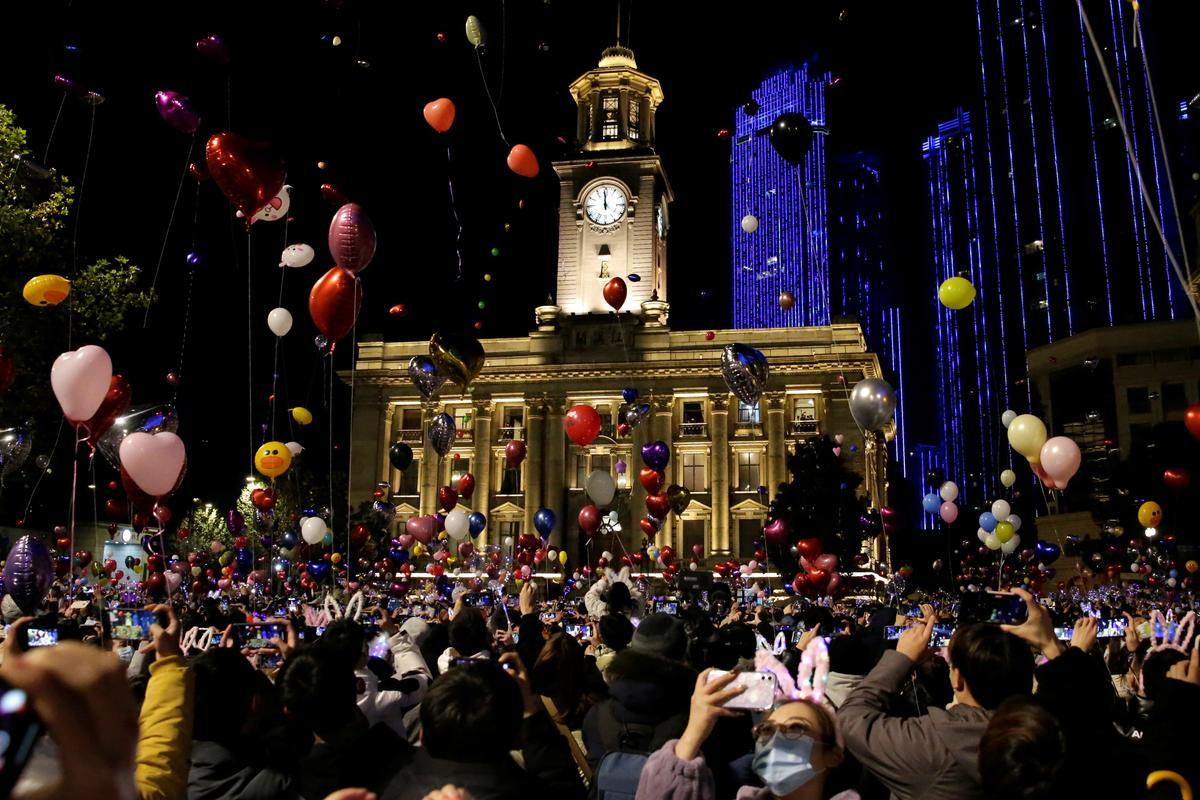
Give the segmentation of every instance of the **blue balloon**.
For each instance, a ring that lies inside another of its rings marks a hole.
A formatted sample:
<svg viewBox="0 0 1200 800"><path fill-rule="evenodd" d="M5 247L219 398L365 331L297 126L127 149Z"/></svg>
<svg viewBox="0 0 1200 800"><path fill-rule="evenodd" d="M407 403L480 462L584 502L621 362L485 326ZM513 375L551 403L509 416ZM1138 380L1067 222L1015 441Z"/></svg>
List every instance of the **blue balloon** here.
<svg viewBox="0 0 1200 800"><path fill-rule="evenodd" d="M289 530L282 533L280 544L281 548L290 550L296 546L298 540L297 535L294 531Z"/></svg>
<svg viewBox="0 0 1200 800"><path fill-rule="evenodd" d="M469 530L471 536L476 536L485 530L487 525L487 520L484 514L476 511L471 513L468 518Z"/></svg>
<svg viewBox="0 0 1200 800"><path fill-rule="evenodd" d="M631 273L626 276L629 281L634 282L640 282L641 278L639 274L635 273Z"/></svg>
<svg viewBox="0 0 1200 800"><path fill-rule="evenodd" d="M534 522L535 528L544 539L549 536L554 527L556 520L556 516L552 510L545 508L541 508L535 513Z"/></svg>
<svg viewBox="0 0 1200 800"><path fill-rule="evenodd" d="M938 494L933 492L925 494L922 500L922 505L923 509L926 513L933 514L938 513L941 504L941 500Z"/></svg>
<svg viewBox="0 0 1200 800"><path fill-rule="evenodd" d="M979 527L989 533L994 531L998 523L998 521L991 511L985 511L979 515Z"/></svg>
<svg viewBox="0 0 1200 800"><path fill-rule="evenodd" d="M313 560L308 562L308 573L311 578L317 581L320 581L330 574L331 568L330 563L320 560Z"/></svg>
<svg viewBox="0 0 1200 800"><path fill-rule="evenodd" d="M396 548L390 550L388 554L390 560L399 565L406 563L409 559L410 554L408 550L403 548Z"/></svg>
<svg viewBox="0 0 1200 800"><path fill-rule="evenodd" d="M1038 541L1035 547L1038 558L1045 563L1050 563L1057 559L1061 554L1061 549L1058 544L1050 542Z"/></svg>
<svg viewBox="0 0 1200 800"><path fill-rule="evenodd" d="M639 394L638 390L632 387L627 387L622 390L622 395L626 404L631 404L638 398Z"/></svg>

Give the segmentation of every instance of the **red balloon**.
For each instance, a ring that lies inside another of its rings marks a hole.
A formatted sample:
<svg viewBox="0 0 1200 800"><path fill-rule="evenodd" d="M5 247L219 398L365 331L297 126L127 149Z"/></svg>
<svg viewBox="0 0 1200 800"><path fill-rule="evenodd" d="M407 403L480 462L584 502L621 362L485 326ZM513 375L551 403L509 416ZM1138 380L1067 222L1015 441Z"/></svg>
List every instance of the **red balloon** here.
<svg viewBox="0 0 1200 800"><path fill-rule="evenodd" d="M455 104L449 98L440 98L425 104L423 112L425 120L437 133L446 133L452 126L455 118L456 110Z"/></svg>
<svg viewBox="0 0 1200 800"><path fill-rule="evenodd" d="M1162 478L1165 485L1169 488L1178 490L1187 488L1191 483L1191 475L1190 470L1183 468L1164 469Z"/></svg>
<svg viewBox="0 0 1200 800"><path fill-rule="evenodd" d="M121 468L120 473L122 484L131 504L135 510L134 518L135 522L140 515L144 525L147 516L155 505L156 499L142 491L128 474L125 469Z"/></svg>
<svg viewBox="0 0 1200 800"><path fill-rule="evenodd" d="M1200 402L1190 406L1185 413L1185 426L1194 439L1200 440Z"/></svg>
<svg viewBox="0 0 1200 800"><path fill-rule="evenodd" d="M110 387L94 416L84 424L88 432L87 441L94 449L100 439L112 426L118 417L125 413L129 407L131 401L132 391L127 381L119 373L111 376Z"/></svg>
<svg viewBox="0 0 1200 800"><path fill-rule="evenodd" d="M658 523L647 517L645 517L640 520L640 527L645 536L652 538L658 533Z"/></svg>
<svg viewBox="0 0 1200 800"><path fill-rule="evenodd" d="M437 495L439 506L448 512L452 510L456 507L458 500L458 493L454 488L447 486L443 486L438 489Z"/></svg>
<svg viewBox="0 0 1200 800"><path fill-rule="evenodd" d="M514 469L520 465L526 456L526 446L523 440L513 439L508 442L505 447L505 456L508 467Z"/></svg>
<svg viewBox="0 0 1200 800"><path fill-rule="evenodd" d="M0 394L6 392L11 386L15 377L15 366L13 360L7 353L5 347L0 346Z"/></svg>
<svg viewBox="0 0 1200 800"><path fill-rule="evenodd" d="M464 473L459 479L457 488L458 494L461 499L468 500L472 497L476 484L475 477L470 473Z"/></svg>
<svg viewBox="0 0 1200 800"><path fill-rule="evenodd" d="M664 545L660 550L659 555L659 560L665 565L670 565L675 557L675 552L672 546L668 545Z"/></svg>
<svg viewBox="0 0 1200 800"><path fill-rule="evenodd" d="M628 436L632 429L627 423L621 423L617 425L617 429L618 436L623 437Z"/></svg>
<svg viewBox="0 0 1200 800"><path fill-rule="evenodd" d="M788 526L786 522L782 517L773 521L765 527L763 531L766 542L779 546L786 544L789 532Z"/></svg>
<svg viewBox="0 0 1200 800"><path fill-rule="evenodd" d="M797 594L805 594L808 588L809 577L804 573L797 573L794 577L792 584L793 591Z"/></svg>
<svg viewBox="0 0 1200 800"><path fill-rule="evenodd" d="M582 404L571 407L565 415L564 425L567 435L574 443L582 447L586 447L594 441L600 433L602 422L598 413L591 405Z"/></svg>
<svg viewBox="0 0 1200 800"><path fill-rule="evenodd" d="M639 473L639 479L643 487L649 495L655 495L659 493L665 484L665 477L663 473L650 467L643 467Z"/></svg>
<svg viewBox="0 0 1200 800"><path fill-rule="evenodd" d="M666 494L656 494L646 496L645 504L647 511L653 516L661 520L666 518L670 511L670 504Z"/></svg>
<svg viewBox="0 0 1200 800"><path fill-rule="evenodd" d="M798 540L796 546L799 554L811 560L821 554L822 550L822 543L820 539L816 537L811 537Z"/></svg>
<svg viewBox="0 0 1200 800"><path fill-rule="evenodd" d="M253 216L279 194L284 184L284 168L265 143L254 142L229 132L220 132L212 136L208 141L206 149L206 160L208 171L220 190L245 217L247 226L251 223Z"/></svg>
<svg viewBox="0 0 1200 800"><path fill-rule="evenodd" d="M327 202L334 204L341 205L348 202L348 198L335 186L329 183L321 184L320 191L323 199Z"/></svg>
<svg viewBox="0 0 1200 800"><path fill-rule="evenodd" d="M333 259L339 266L356 274L366 268L373 258L376 248L377 239L373 224L362 208L357 203L347 203L338 210L331 221L328 233L328 246Z"/></svg>
<svg viewBox="0 0 1200 800"><path fill-rule="evenodd" d="M389 309L389 314L393 316L402 317L407 316L407 307L403 304L396 304Z"/></svg>
<svg viewBox="0 0 1200 800"><path fill-rule="evenodd" d="M362 286L354 273L339 266L334 266L314 284L309 296L309 311L316 327L327 337L331 344L343 338L355 325L362 301Z"/></svg>
<svg viewBox="0 0 1200 800"><path fill-rule="evenodd" d="M156 504L153 509L153 515L161 528L165 528L172 518L172 513L169 507L165 505Z"/></svg>
<svg viewBox="0 0 1200 800"><path fill-rule="evenodd" d="M619 276L611 279L603 288L603 296L605 300L614 310L619 311L627 297L627 287L625 281Z"/></svg>
<svg viewBox="0 0 1200 800"><path fill-rule="evenodd" d="M591 536L598 529L601 519L601 515L599 510L594 504L589 504L582 507L579 512L578 519L579 526L587 535Z"/></svg>
<svg viewBox="0 0 1200 800"><path fill-rule="evenodd" d="M697 543L692 546L692 551L695 559L698 561L703 558L704 552L704 548L702 544Z"/></svg>
<svg viewBox="0 0 1200 800"><path fill-rule="evenodd" d="M523 177L534 178L539 174L539 166L536 156L531 148L523 144L517 144L512 147L507 158L507 164L510 170Z"/></svg>
<svg viewBox="0 0 1200 800"><path fill-rule="evenodd" d="M106 500L104 506L105 514L110 521L117 522L127 518L129 514L128 504L123 499L117 498L111 498Z"/></svg>

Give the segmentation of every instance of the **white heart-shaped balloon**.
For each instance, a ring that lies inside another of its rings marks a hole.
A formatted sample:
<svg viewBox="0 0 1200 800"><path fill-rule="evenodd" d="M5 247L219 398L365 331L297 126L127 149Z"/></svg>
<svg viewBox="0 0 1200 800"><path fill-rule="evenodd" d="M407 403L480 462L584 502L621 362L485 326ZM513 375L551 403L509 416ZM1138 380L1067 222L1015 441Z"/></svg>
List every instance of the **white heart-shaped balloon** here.
<svg viewBox="0 0 1200 800"><path fill-rule="evenodd" d="M107 351L95 345L86 345L76 350L63 353L52 364L51 379L52 388L66 418L76 424L89 420L99 408L109 390L112 377L112 363Z"/></svg>
<svg viewBox="0 0 1200 800"><path fill-rule="evenodd" d="M119 453L121 466L144 493L157 498L168 494L175 488L186 464L186 449L182 439L172 432L163 431L155 434L136 432L125 437L120 446Z"/></svg>

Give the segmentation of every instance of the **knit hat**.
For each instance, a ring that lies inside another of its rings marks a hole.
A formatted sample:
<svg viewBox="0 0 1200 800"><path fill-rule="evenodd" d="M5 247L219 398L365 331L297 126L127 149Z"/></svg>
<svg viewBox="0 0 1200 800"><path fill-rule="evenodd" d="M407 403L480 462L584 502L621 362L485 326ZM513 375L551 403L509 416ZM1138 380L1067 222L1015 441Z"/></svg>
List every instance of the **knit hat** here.
<svg viewBox="0 0 1200 800"><path fill-rule="evenodd" d="M655 613L643 619L634 633L629 649L661 656L673 660L682 660L686 652L687 640L684 624L674 616L663 613Z"/></svg>

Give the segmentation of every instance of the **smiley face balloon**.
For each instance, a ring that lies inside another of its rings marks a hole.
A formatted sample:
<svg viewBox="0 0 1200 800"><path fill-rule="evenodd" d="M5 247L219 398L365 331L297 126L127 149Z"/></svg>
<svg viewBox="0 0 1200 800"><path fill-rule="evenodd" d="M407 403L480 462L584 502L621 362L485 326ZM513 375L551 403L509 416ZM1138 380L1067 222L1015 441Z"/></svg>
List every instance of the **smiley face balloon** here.
<svg viewBox="0 0 1200 800"><path fill-rule="evenodd" d="M292 460L291 452L284 442L272 441L264 444L257 451L255 455L255 467L262 474L273 479L285 473L290 467Z"/></svg>
<svg viewBox="0 0 1200 800"><path fill-rule="evenodd" d="M1163 517L1163 511L1160 505L1153 501L1147 501L1140 506L1138 510L1138 521L1143 527L1150 528L1157 528L1161 522Z"/></svg>
<svg viewBox="0 0 1200 800"><path fill-rule="evenodd" d="M300 268L305 266L312 262L315 256L315 250L310 246L303 243L298 243L289 246L282 252L280 264L281 267Z"/></svg>
<svg viewBox="0 0 1200 800"><path fill-rule="evenodd" d="M70 292L71 282L62 276L51 274L45 274L30 279L23 288L23 298L32 305L41 307L57 305L67 298Z"/></svg>

